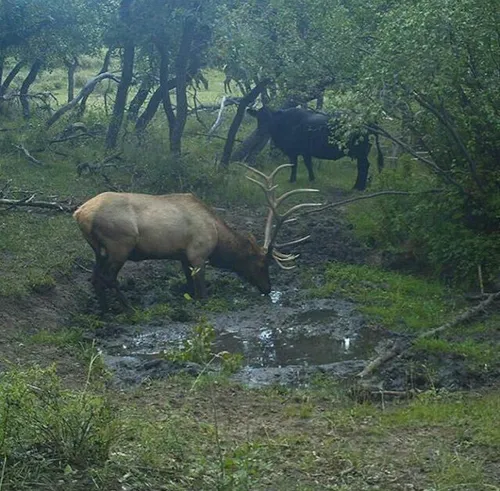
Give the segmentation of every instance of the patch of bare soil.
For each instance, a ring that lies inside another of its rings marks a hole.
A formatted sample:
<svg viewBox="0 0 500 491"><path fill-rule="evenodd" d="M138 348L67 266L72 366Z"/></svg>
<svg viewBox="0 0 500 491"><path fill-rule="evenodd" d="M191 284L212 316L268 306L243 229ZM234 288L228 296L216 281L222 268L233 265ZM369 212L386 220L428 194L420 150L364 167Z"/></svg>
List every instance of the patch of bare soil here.
<svg viewBox="0 0 500 491"><path fill-rule="evenodd" d="M27 367L34 365L47 366L53 363L57 364L59 374L70 383L80 381L85 371L81 363L65 348L31 341L31 337L40 332L56 333L61 329L70 325L72 316L80 312L86 301L87 289L87 274L75 268L71 278L60 278L55 286L43 292L34 293L25 297L0 297L0 324L2 331L0 339L0 352L1 366L5 367L13 365Z"/></svg>

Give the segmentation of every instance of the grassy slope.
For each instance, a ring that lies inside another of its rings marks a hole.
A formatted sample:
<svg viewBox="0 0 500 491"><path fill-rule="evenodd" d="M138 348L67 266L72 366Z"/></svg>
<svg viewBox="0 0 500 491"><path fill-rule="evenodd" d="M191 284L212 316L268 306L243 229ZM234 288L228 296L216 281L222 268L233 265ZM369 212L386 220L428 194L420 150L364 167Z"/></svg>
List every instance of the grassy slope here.
<svg viewBox="0 0 500 491"><path fill-rule="evenodd" d="M494 489L500 478L498 473L500 438L497 413L500 401L499 392L459 394L427 393L410 402L388 405L354 402L346 397L343 389L323 380L305 390L272 389L253 391L229 384L223 380L178 378L146 384L131 392L120 393L99 384L99 377L88 386L80 384L85 378L85 368L77 368L79 375L70 385L81 396L84 387L113 400L121 431L114 438L109 459L79 465L50 455L54 441L44 442L43 433L32 442L26 435L19 441L35 457L27 460L14 452L5 463L4 489L178 489L295 489L299 490L430 489ZM92 256L69 215L18 210L0 214L0 306L6 298L54 289L64 276L71 281L75 259L89 265ZM234 169L226 182L222 182L213 165L214 155L221 152L222 142L191 135L186 142L186 169L180 175L169 172L165 122L159 117L156 131L141 149L132 141L126 145L120 168L109 170L109 180L129 189L162 191L191 188L213 203L261 203L262 197L242 176L240 169ZM340 293L353 297L371 318L390 329L415 331L435 326L458 309L453 294L437 284L371 268L335 264L328 267L323 286L312 293L323 296ZM98 145L67 145L58 149L67 152L68 158L48 151L39 157L51 165L41 168L30 166L10 145L23 140L31 150L44 133L36 128L24 133L2 135L0 163L0 188L10 179L9 191L36 191L39 197L54 195L79 201L107 188L99 175L76 176L76 163L100 159ZM17 353L21 365L37 350L42 365L54 360L75 367L87 366L94 351L72 326L36 325L37 334L19 332L14 341L25 347ZM419 344L416 349L467 357L478 371L498 362L498 354L487 342L498 328L498 317L455 331L452 336ZM348 160L340 163L321 163L318 186L327 193L332 187L350 189L356 169ZM213 103L221 92L218 80L212 92L202 93L203 102ZM207 128L191 120L186 133L204 133ZM307 185L304 166L299 169L299 185ZM270 168L277 161L263 156L263 165ZM3 433L7 427L5 407L1 409ZM214 115L202 115L206 127L213 122ZM284 175L279 180L283 190L290 188ZM248 132L255 124L249 119Z"/></svg>

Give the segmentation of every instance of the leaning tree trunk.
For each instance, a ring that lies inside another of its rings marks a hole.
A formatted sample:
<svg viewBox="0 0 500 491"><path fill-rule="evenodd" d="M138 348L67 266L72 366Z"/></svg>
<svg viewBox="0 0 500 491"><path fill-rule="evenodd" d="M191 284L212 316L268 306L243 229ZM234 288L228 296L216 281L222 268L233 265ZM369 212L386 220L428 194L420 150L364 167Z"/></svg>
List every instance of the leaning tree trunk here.
<svg viewBox="0 0 500 491"><path fill-rule="evenodd" d="M151 121L155 115L159 107L162 102L163 96L163 89L160 85L155 91L152 95L143 113L139 116L135 125L135 131L138 133L144 131L147 126ZM167 81L167 88L168 92L176 87L177 83L175 78Z"/></svg>
<svg viewBox="0 0 500 491"><path fill-rule="evenodd" d="M22 69L26 62L23 59L16 64L5 78L3 82L0 87L0 97L4 96L8 89L10 85L21 69Z"/></svg>
<svg viewBox="0 0 500 491"><path fill-rule="evenodd" d="M28 93L29 89L34 82L41 68L43 63L41 59L37 59L32 65L28 74L24 80L21 86L20 93L20 99L22 107L23 115L24 119L30 119L30 107L28 97Z"/></svg>
<svg viewBox="0 0 500 491"><path fill-rule="evenodd" d="M129 88L131 84L133 76L133 72L135 49L133 42L128 42L124 48L123 59L123 63L120 82L117 91L115 102L113 108L113 114L108 129L106 140L106 147L109 149L115 148L117 143L118 135L123 121L127 98Z"/></svg>
<svg viewBox="0 0 500 491"><path fill-rule="evenodd" d="M99 75L103 74L108 72L111 60L111 58L114 48L110 47L107 51L104 59L102 67L98 74ZM80 102L78 112L78 118L82 117L85 111L88 98L91 94L89 92Z"/></svg>
<svg viewBox="0 0 500 491"><path fill-rule="evenodd" d="M168 121L169 129L169 141L172 142L173 136L173 130L175 126L176 120L175 112L174 112L170 97L169 72L169 56L165 41L160 40L156 40L156 47L160 55L160 87L161 101Z"/></svg>
<svg viewBox="0 0 500 491"><path fill-rule="evenodd" d="M134 122L137 121L139 111L145 102L152 88L153 82L150 76L146 75L143 79L139 88L136 94L132 99L129 105L127 113L127 119Z"/></svg>
<svg viewBox="0 0 500 491"><path fill-rule="evenodd" d="M235 116L229 129L221 160L221 168L228 168L236 135L245 114L247 107L255 101L258 96L265 88L269 81L267 78L258 84L247 94L241 99Z"/></svg>
<svg viewBox="0 0 500 491"><path fill-rule="evenodd" d="M235 161L246 162L250 164L255 163L256 158L265 146L269 140L270 136L269 132L262 132L257 128L247 137L231 155L231 161Z"/></svg>
<svg viewBox="0 0 500 491"><path fill-rule="evenodd" d="M155 115L162 101L162 87L158 87L155 91L151 97L145 109L138 119L135 125L135 132L139 133L143 132L147 126L151 121Z"/></svg>

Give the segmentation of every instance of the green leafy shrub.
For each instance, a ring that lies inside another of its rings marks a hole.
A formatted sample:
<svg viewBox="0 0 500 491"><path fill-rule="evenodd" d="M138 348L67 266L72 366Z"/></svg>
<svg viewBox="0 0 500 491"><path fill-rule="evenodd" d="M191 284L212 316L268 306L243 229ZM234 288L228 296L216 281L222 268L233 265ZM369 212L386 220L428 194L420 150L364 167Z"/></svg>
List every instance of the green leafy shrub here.
<svg viewBox="0 0 500 491"><path fill-rule="evenodd" d="M466 287L478 286L478 266L481 266L485 283L494 282L500 271L500 242L498 238L499 231L491 231L488 225L494 218L496 210L500 210L492 196L490 211L491 217L485 217L483 211L479 216L463 196L455 191L447 190L442 192L414 194L407 196L383 196L374 200L370 206L355 205L350 208L349 215L354 224L358 236L370 245L380 247L393 254L399 255L407 265L419 270L425 269L436 276ZM374 190L391 189L416 192L436 188L436 180L427 174L414 163L405 158L397 169L390 169L381 174L374 186Z"/></svg>

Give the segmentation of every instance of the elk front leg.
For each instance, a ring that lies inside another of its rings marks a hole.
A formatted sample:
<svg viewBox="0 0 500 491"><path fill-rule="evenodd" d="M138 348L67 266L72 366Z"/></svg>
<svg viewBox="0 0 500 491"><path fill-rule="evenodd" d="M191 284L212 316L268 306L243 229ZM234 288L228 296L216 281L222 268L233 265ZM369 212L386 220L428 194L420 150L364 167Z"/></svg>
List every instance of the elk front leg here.
<svg viewBox="0 0 500 491"><path fill-rule="evenodd" d="M205 279L205 264L206 263L202 262L197 265L194 263L192 263L187 259L182 261L183 269L186 277L189 293L193 295L197 299L201 299L206 298L207 294L206 284Z"/></svg>

